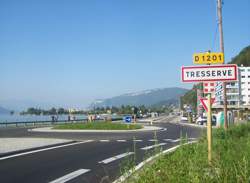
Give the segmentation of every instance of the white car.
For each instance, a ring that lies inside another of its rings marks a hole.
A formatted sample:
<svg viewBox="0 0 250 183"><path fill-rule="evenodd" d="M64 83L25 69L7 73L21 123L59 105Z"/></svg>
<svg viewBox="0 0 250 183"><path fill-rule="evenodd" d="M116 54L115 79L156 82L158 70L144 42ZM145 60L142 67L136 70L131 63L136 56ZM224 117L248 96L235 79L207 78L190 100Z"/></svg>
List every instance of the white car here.
<svg viewBox="0 0 250 183"><path fill-rule="evenodd" d="M188 121L188 118L184 116L182 116L181 119L182 122L186 121L184 122Z"/></svg>
<svg viewBox="0 0 250 183"><path fill-rule="evenodd" d="M205 123L206 125L207 121L207 117L200 117L202 116L198 117L198 119L196 121L197 124L202 125ZM216 118L213 114L212 119L212 125L216 125Z"/></svg>
<svg viewBox="0 0 250 183"><path fill-rule="evenodd" d="M197 120L196 121L197 124L202 125L205 123L207 123L207 117L205 117L199 116Z"/></svg>

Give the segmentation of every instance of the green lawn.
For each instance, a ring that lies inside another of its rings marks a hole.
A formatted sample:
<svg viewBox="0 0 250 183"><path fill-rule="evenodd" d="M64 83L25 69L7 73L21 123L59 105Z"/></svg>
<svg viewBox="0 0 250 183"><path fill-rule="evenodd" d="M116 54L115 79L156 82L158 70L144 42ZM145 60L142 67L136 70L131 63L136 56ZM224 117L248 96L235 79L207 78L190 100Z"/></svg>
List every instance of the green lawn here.
<svg viewBox="0 0 250 183"><path fill-rule="evenodd" d="M191 145L183 146L174 152L170 154L163 155L152 164L146 166L140 171L128 179L127 182L140 183L182 183L235 183L250 183L250 121L248 124L233 126L226 131L223 129L213 129L213 158L211 167L207 164L207 146L206 137L201 138L199 142Z"/></svg>
<svg viewBox="0 0 250 183"><path fill-rule="evenodd" d="M84 130L128 130L141 129L142 127L141 125L135 124L128 124L120 123L104 122L98 121L100 122L83 123L79 123L63 124L56 126L52 129L63 129Z"/></svg>

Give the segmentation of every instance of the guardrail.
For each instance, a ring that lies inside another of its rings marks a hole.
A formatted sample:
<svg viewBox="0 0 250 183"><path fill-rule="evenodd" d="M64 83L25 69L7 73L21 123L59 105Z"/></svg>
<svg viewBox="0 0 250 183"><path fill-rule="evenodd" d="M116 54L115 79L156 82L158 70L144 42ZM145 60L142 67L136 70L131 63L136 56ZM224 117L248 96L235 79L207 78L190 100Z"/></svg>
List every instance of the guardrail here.
<svg viewBox="0 0 250 183"><path fill-rule="evenodd" d="M51 121L53 120L47 121L28 121L12 122L0 122L0 128L3 127L21 127L38 126L44 126L64 124L74 123L81 122L86 122L89 120L87 119L77 119L75 120L65 120ZM112 121L115 121L122 120L122 118L112 118ZM104 121L104 119L99 119L95 121Z"/></svg>

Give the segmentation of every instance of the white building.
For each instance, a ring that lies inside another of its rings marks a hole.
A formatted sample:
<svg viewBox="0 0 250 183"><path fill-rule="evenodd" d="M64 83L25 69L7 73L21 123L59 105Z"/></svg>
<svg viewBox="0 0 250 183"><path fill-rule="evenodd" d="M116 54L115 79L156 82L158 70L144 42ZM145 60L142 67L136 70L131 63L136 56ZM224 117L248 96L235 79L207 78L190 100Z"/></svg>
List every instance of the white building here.
<svg viewBox="0 0 250 183"><path fill-rule="evenodd" d="M240 73L241 74L240 77L241 82L240 80L241 88L240 86L241 92L241 100L243 105L250 105L250 67L239 67Z"/></svg>
<svg viewBox="0 0 250 183"><path fill-rule="evenodd" d="M227 97L228 105L232 107L238 108L239 107L250 107L250 67L238 67L238 81L234 82L228 82L226 87L227 89ZM223 105L223 89L222 82L217 82L215 90L215 108L216 106L218 107L222 105Z"/></svg>

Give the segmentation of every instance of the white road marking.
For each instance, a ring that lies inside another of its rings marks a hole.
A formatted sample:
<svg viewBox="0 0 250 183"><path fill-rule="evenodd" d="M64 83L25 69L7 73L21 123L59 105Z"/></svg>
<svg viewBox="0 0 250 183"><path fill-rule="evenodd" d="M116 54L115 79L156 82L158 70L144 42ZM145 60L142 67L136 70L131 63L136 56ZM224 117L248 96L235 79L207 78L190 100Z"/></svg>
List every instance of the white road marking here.
<svg viewBox="0 0 250 183"><path fill-rule="evenodd" d="M177 142L178 142L182 139L163 139L164 141Z"/></svg>
<svg viewBox="0 0 250 183"><path fill-rule="evenodd" d="M196 140L198 138L187 138L190 140Z"/></svg>
<svg viewBox="0 0 250 183"><path fill-rule="evenodd" d="M126 153L125 153L118 155L115 156L104 160L99 162L100 163L107 164L114 161L122 158L130 155L134 154L134 152L128 152Z"/></svg>
<svg viewBox="0 0 250 183"><path fill-rule="evenodd" d="M126 140L117 140L117 142L126 142Z"/></svg>
<svg viewBox="0 0 250 183"><path fill-rule="evenodd" d="M89 142L91 142L94 140L87 140L85 141L72 143L70 144L61 145L47 148L36 150L26 152L22 153L15 154L13 155L7 156L0 158L0 160L3 160L12 158L20 156L22 156L35 153L49 150L60 148L70 146L81 144Z"/></svg>
<svg viewBox="0 0 250 183"><path fill-rule="evenodd" d="M135 139L132 141L137 142L142 142L144 140L137 139L139 140Z"/></svg>
<svg viewBox="0 0 250 183"><path fill-rule="evenodd" d="M159 143L161 144L151 145L153 146L147 146L140 149L144 150L148 150L156 147L162 146L167 144L165 143Z"/></svg>
<svg viewBox="0 0 250 183"><path fill-rule="evenodd" d="M153 142L157 142L159 140L155 139L151 139L147 141Z"/></svg>
<svg viewBox="0 0 250 183"><path fill-rule="evenodd" d="M167 131L167 128L164 128L160 131Z"/></svg>
<svg viewBox="0 0 250 183"><path fill-rule="evenodd" d="M162 140L169 141L173 141L173 139L164 139Z"/></svg>
<svg viewBox="0 0 250 183"><path fill-rule="evenodd" d="M100 142L110 142L110 140L100 140Z"/></svg>
<svg viewBox="0 0 250 183"><path fill-rule="evenodd" d="M48 183L64 183L81 175L90 171L89 169L80 169L76 171L75 171L64 176L50 182Z"/></svg>

